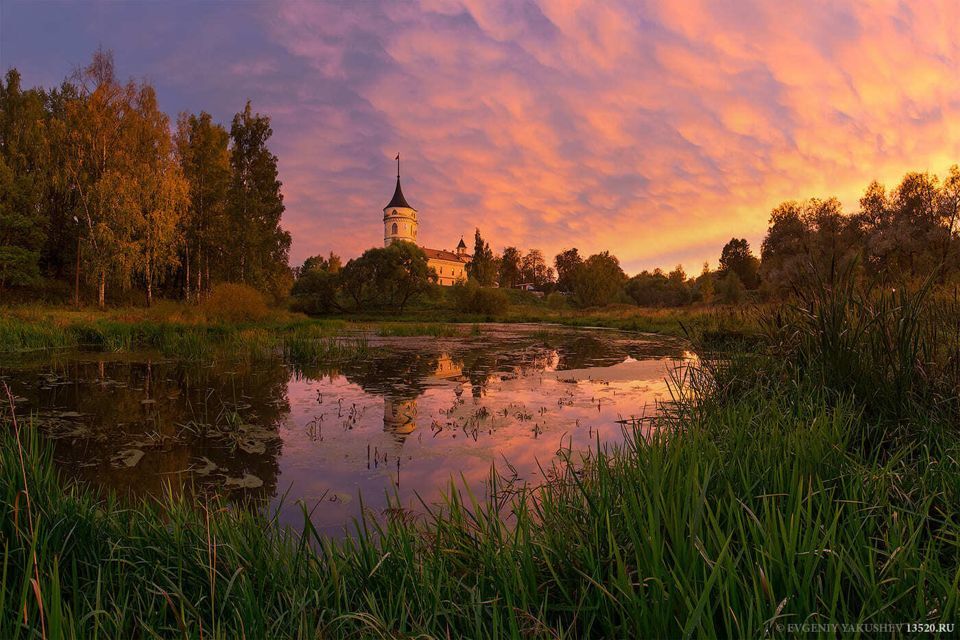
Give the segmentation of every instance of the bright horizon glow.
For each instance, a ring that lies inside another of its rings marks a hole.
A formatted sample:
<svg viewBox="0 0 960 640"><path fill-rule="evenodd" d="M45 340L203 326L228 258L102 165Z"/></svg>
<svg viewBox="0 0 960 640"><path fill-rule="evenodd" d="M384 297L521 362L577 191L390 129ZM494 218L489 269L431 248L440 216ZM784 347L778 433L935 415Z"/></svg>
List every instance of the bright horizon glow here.
<svg viewBox="0 0 960 640"><path fill-rule="evenodd" d="M541 249L549 259L563 248L577 246L583 255L610 249L629 273L681 263L693 275L706 259L715 267L722 245L732 237L746 237L757 254L771 209L782 200L836 196L852 211L865 186L875 178L892 188L907 170L944 174L960 157L960 6L956 2L803 4L737 2L728 6L690 0L604 3L432 0L408 3L33 2L0 0L0 69L19 68L25 86L55 86L99 46L113 50L120 76L145 78L157 86L161 107L174 118L177 112L207 110L225 126L249 97L255 110L271 116L286 206L283 224L292 234L291 266L311 255L333 251L347 259L382 243L381 211L393 192L396 152L402 152L403 192L421 216L420 241L428 247L452 249L463 235L469 246L476 226L497 252L507 245Z"/></svg>

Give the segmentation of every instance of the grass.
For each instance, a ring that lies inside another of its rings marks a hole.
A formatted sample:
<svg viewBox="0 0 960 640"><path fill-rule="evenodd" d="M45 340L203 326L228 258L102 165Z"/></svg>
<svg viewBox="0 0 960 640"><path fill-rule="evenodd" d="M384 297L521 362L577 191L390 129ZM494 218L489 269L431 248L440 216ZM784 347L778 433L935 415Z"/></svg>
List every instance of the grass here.
<svg viewBox="0 0 960 640"><path fill-rule="evenodd" d="M376 325L375 331L378 336L387 337L463 337L471 334L476 336L479 332L478 326L467 327L444 323L392 322L381 322Z"/></svg>
<svg viewBox="0 0 960 640"><path fill-rule="evenodd" d="M416 516L395 509L385 518L370 514L345 541L330 540L313 529L305 504L301 534L280 527L273 514L174 497L129 506L58 478L51 456L32 426L6 414L0 441L0 543L4 548L0 594L0 637L468 637L472 638L693 637L780 637L791 634L786 625L809 623L955 623L960 613L960 442L956 409L960 389L954 303L923 291L896 295L852 289L841 276L798 304L755 316L761 338L730 352L737 340L710 340L711 324L695 325L710 342L700 361L675 382L676 402L660 417L653 437L632 430L620 447L601 447L587 459L566 458L536 486L515 486L491 474L491 496L479 499L451 484L445 503ZM237 339L256 345L271 340L257 328ZM308 331L304 344L321 344L329 336Z"/></svg>
<svg viewBox="0 0 960 640"><path fill-rule="evenodd" d="M20 429L25 461L21 467L13 428L5 429L0 479L4 556L0 634L8 638L37 636L42 619L48 637L287 637L355 635L361 637L594 637L761 636L788 622L955 621L960 595L957 446L910 447L885 462L852 454L850 438L861 415L850 403L830 404L814 389L803 389L773 397L755 391L732 405L703 404L680 417L683 437L635 438L580 465L561 467L559 477L537 489L502 490L497 498L482 502L452 491L446 504L423 519L359 522L355 537L339 543L316 534L305 515L302 538L280 528L274 520L213 502L198 506L174 497L129 509L58 480L49 455L29 425Z"/></svg>
<svg viewBox="0 0 960 640"><path fill-rule="evenodd" d="M178 315L164 317L121 310L110 312L78 312L34 308L7 311L0 316L0 353L19 353L57 349L80 348L116 352L151 349L168 356L191 360L202 360L220 356L262 357L279 354L295 364L310 364L321 360L344 359L366 355L368 351L366 338L344 336L350 326L342 320L317 320L294 315L278 314L272 318L257 322L211 323L200 320L187 321Z"/></svg>

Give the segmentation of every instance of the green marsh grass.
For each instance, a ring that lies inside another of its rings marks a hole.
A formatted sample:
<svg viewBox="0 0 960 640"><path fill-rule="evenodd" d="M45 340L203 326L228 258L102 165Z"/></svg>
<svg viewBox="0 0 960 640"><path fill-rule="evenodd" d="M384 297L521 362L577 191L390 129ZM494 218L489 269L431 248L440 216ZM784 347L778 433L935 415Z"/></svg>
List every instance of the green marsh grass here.
<svg viewBox="0 0 960 640"><path fill-rule="evenodd" d="M306 504L299 532L281 527L275 514L174 495L130 506L59 478L49 450L28 420L15 429L8 410L0 437L0 542L4 548L0 597L0 637L381 637L557 638L612 637L784 637L787 623L955 623L960 615L960 437L950 406L955 402L956 320L946 302L927 297L883 298L834 287L812 302L758 317L761 340L711 340L699 364L683 372L673 405L653 422L653 435L630 429L622 446L600 445L584 460L567 455L537 483L517 485L492 474L488 497L472 496L454 479L442 505L424 505L422 513L367 514L342 541L324 537L312 526ZM291 342L303 357L312 357L328 337L321 331ZM239 339L250 345L273 345L270 336L252 332ZM896 400L882 396L902 389Z"/></svg>
<svg viewBox="0 0 960 640"><path fill-rule="evenodd" d="M462 337L473 331L469 326L443 323L395 322L378 323L375 330L378 336L385 337ZM476 323L471 326L476 327Z"/></svg>
<svg viewBox="0 0 960 640"><path fill-rule="evenodd" d="M517 486L495 479L489 499L450 489L447 499L418 517L366 518L344 541L325 538L311 526L305 505L301 534L280 527L275 516L171 495L130 508L75 484L63 484L32 425L20 427L25 461L20 465L13 428L4 429L0 481L4 556L0 636L34 637L43 622L48 637L421 637L742 637L779 636L777 624L812 622L877 623L909 621L954 622L960 612L959 452L956 438L904 446L893 456L866 455L852 443L865 416L857 405L807 381L776 391L754 388L732 401L718 400L706 385L686 396L687 408L664 415L653 438L634 431L621 447L602 447L587 460L562 464L539 486ZM34 516L26 514L26 485Z"/></svg>

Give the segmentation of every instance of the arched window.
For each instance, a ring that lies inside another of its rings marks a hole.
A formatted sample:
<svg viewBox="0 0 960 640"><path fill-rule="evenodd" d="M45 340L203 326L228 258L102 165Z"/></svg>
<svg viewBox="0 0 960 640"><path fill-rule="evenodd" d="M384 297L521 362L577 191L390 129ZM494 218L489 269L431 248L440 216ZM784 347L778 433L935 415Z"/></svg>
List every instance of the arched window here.
<svg viewBox="0 0 960 640"><path fill-rule="evenodd" d="M393 235L397 235L398 233L398 225L395 221L392 225L392 233Z"/></svg>

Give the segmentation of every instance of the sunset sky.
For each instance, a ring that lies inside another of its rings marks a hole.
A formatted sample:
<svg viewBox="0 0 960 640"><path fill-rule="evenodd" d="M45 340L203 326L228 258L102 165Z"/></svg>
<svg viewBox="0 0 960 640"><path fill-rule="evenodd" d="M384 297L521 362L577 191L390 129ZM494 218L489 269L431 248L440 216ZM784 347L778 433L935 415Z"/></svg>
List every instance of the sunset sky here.
<svg viewBox="0 0 960 640"><path fill-rule="evenodd" d="M99 46L113 50L120 77L146 78L157 87L162 108L175 119L177 112L207 110L225 125L249 97L255 110L271 115L286 205L284 225L293 235L291 263L332 250L347 258L382 242L381 210L393 193L396 152L402 152L404 194L421 215L420 240L432 248L452 248L477 225L498 253L505 245L541 248L549 258L564 247L577 246L584 255L607 249L618 255L627 272L682 263L694 273L705 259L715 265L721 247L732 236L746 236L758 252L771 208L784 199L836 195L851 209L870 179L893 183L908 169L942 173L960 157L960 2L728 2L664 1L547 2L448 0L413 2L79 2L0 0L0 68L18 67L27 85L56 85Z"/></svg>

